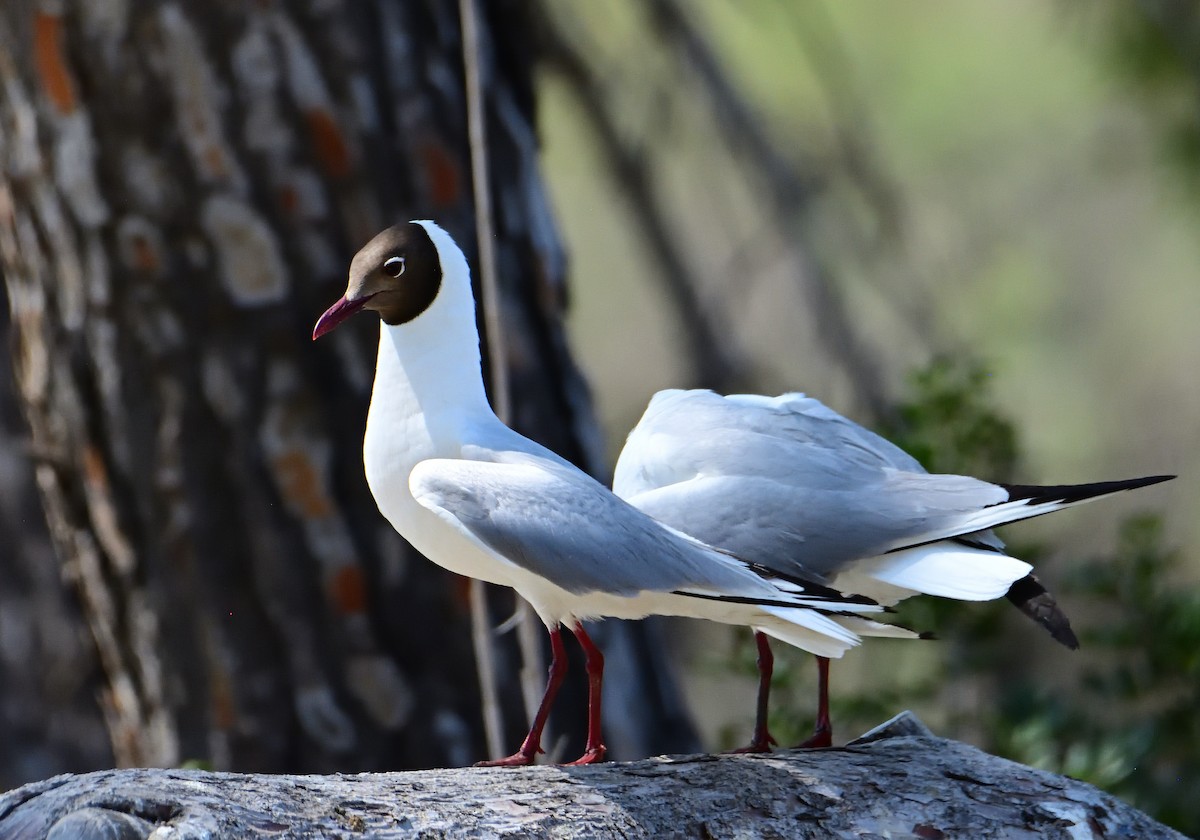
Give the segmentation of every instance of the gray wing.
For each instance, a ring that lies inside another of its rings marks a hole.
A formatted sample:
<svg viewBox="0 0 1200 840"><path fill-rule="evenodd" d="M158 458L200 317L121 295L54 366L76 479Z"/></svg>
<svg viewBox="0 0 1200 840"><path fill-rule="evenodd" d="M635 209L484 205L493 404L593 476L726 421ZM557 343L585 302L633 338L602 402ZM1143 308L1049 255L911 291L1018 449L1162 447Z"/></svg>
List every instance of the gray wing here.
<svg viewBox="0 0 1200 840"><path fill-rule="evenodd" d="M821 489L853 488L879 476L888 468L906 472L925 473L918 462L898 447L803 394L787 394L774 398L746 395L720 396L708 390L670 390L657 393L628 439L618 461L614 477L614 491L625 498L701 473L734 475L749 469L751 474L774 477Z"/></svg>
<svg viewBox="0 0 1200 840"><path fill-rule="evenodd" d="M922 541L922 535L945 531L949 523L1008 497L1003 488L965 476L931 475L900 449L814 400L795 393L775 398L748 396L721 397L708 391L667 391L656 395L623 450L614 477L615 492L655 518L698 539L774 569L796 574L805 572L827 579L849 562ZM989 547L1001 545L992 535L983 532L974 536Z"/></svg>
<svg viewBox="0 0 1200 840"><path fill-rule="evenodd" d="M536 574L575 594L599 592L628 596L644 591L696 590L759 597L780 595L738 560L667 530L582 473L546 459L509 453L507 462L439 459L421 462L410 476L410 487L418 502L490 548L511 563Z"/></svg>

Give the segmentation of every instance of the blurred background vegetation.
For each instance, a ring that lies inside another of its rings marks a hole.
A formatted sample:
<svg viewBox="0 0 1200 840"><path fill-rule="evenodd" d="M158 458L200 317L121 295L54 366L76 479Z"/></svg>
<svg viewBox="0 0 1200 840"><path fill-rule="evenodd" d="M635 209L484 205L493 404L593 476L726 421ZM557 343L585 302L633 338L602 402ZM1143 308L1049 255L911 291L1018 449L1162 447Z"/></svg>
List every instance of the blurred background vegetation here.
<svg viewBox="0 0 1200 840"><path fill-rule="evenodd" d="M1156 490L1018 526L1002 536L1037 568L1081 631L1082 652L1064 650L1009 608L923 599L904 606L905 621L938 633L934 643L872 642L833 667L834 727L846 739L902 708L913 708L938 731L1021 761L1093 781L1189 833L1200 833L1199 602L1195 593L1200 422L1200 236L1200 18L1193 4L1164 2L880 4L869 0L668 3L604 0L591 4L544 3L563 61L550 60L540 86L545 164L573 258L573 333L614 453L654 390L685 385L768 392L803 390L886 433L934 469L1030 483L1059 483L1178 471L1180 480ZM705 730L728 748L746 740L752 718L754 648L747 633L724 643L724 630L687 624L677 638L699 664L688 695ZM784 744L799 742L811 727L816 677L810 656L780 650L772 728ZM714 648L733 651L735 679ZM664 227L673 248L655 242ZM675 288L674 270L693 296Z"/></svg>

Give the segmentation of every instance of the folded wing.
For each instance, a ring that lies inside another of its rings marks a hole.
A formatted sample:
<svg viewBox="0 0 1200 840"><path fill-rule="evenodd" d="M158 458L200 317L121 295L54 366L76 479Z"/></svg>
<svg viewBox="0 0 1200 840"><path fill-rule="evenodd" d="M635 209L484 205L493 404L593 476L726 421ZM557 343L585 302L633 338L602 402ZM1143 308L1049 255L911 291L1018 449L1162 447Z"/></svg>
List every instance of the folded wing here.
<svg viewBox="0 0 1200 840"><path fill-rule="evenodd" d="M433 459L419 463L410 476L410 488L417 501L454 528L518 568L534 574L577 596L593 592L630 597L646 592L673 593L786 608L803 607L832 611L875 612L881 608L860 596L844 596L816 582L788 575L785 588L777 585L742 560L660 525L587 477L552 460L518 453L505 453L492 460Z"/></svg>

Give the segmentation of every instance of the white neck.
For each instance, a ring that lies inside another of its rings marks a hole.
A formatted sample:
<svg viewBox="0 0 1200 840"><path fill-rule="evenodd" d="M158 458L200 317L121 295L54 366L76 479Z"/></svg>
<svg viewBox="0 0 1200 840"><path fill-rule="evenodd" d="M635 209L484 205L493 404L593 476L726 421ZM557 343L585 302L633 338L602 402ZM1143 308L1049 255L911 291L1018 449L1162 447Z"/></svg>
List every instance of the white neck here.
<svg viewBox="0 0 1200 840"><path fill-rule="evenodd" d="M434 418L449 419L454 416L492 415L484 389L477 335L472 322L470 331L458 330L444 323L424 322L424 315L432 314L432 308L412 322L394 327L381 322L380 341L372 400L372 408L381 403L402 410L403 415L423 414L427 424L438 422Z"/></svg>
<svg viewBox="0 0 1200 840"><path fill-rule="evenodd" d="M460 250L441 229L429 224L429 232L439 250L443 274L440 288L434 302L414 320L395 326L381 323L380 343L367 434L366 446L381 445L396 455L405 449L405 461L442 456L457 457L457 450L473 430L488 428L498 422L488 403L483 384L478 334L468 266Z"/></svg>

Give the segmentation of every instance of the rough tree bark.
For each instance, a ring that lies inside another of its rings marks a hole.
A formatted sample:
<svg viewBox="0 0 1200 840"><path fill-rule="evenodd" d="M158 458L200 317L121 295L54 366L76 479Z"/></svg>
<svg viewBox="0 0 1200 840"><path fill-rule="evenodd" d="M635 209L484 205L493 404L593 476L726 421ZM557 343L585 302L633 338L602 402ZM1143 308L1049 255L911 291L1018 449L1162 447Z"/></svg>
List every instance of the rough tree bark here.
<svg viewBox="0 0 1200 840"><path fill-rule="evenodd" d="M943 838L1181 838L1179 834L1090 785L987 755L967 745L934 737L914 718L903 716L844 748L755 756L681 756L613 765L474 770L443 770L351 776L248 776L181 771L118 771L55 778L0 796L0 837L4 840L64 840L77 837L144 838L254 837L313 838L493 837L568 838L590 837L817 838L906 837L936 840Z"/></svg>
<svg viewBox="0 0 1200 840"><path fill-rule="evenodd" d="M111 752L94 696L101 679L79 611L64 588L39 503L27 446L27 430L19 411L9 364L0 365L0 618L0 791L67 770L93 770L112 766ZM0 342L7 333L7 310L0 304Z"/></svg>
<svg viewBox="0 0 1200 840"><path fill-rule="evenodd" d="M378 514L362 479L361 440L377 335L366 323L315 347L307 340L314 318L341 293L351 252L379 229L398 219L436 217L471 253L474 236L456 4L436 0L222 3L9 0L0 5L0 268L8 293L15 378L50 534L80 601L105 678L101 705L118 765L172 765L195 758L219 769L329 771L460 764L481 757L476 687L460 582L414 556ZM586 389L568 354L562 330L565 260L539 175L523 3L488 2L483 36L498 252L516 427L591 470L599 468L597 435ZM523 726L516 686L507 694L513 743Z"/></svg>

